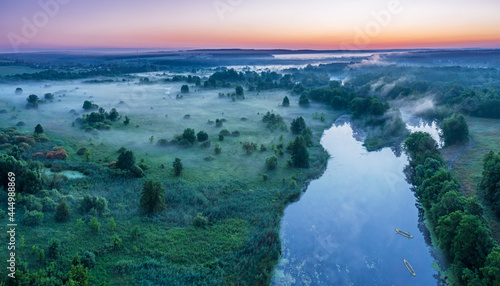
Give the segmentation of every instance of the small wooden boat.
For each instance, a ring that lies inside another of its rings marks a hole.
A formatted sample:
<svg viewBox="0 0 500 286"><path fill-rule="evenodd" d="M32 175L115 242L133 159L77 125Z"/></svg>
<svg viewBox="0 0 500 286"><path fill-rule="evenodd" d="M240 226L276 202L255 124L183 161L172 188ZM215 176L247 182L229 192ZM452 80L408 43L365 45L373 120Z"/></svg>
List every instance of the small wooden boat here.
<svg viewBox="0 0 500 286"><path fill-rule="evenodd" d="M395 229L396 232L401 235L408 238L413 238L413 236L407 232L399 229Z"/></svg>
<svg viewBox="0 0 500 286"><path fill-rule="evenodd" d="M406 259L404 259L404 263L406 267L407 268L411 275L416 276L416 274L413 268L410 264Z"/></svg>

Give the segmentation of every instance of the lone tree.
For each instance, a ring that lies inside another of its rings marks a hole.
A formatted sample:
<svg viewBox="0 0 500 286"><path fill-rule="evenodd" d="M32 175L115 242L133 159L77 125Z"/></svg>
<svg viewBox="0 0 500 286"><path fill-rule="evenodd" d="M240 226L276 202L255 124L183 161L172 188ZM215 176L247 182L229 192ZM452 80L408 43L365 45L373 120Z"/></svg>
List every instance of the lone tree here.
<svg viewBox="0 0 500 286"><path fill-rule="evenodd" d="M235 89L235 93L237 97L241 97L244 96L244 90L242 86L237 86Z"/></svg>
<svg viewBox="0 0 500 286"><path fill-rule="evenodd" d="M132 166L134 166L136 161L134 153L130 150L125 150L127 151L122 152L119 156L115 166L120 169L127 170L131 169Z"/></svg>
<svg viewBox="0 0 500 286"><path fill-rule="evenodd" d="M189 86L187 85L183 85L181 88L181 93L189 93L190 89L189 91Z"/></svg>
<svg viewBox="0 0 500 286"><path fill-rule="evenodd" d="M56 222L67 222L70 216L70 210L68 204L63 200L56 208L55 214L55 218Z"/></svg>
<svg viewBox="0 0 500 286"><path fill-rule="evenodd" d="M307 148L306 142L303 136L297 136L292 145L292 163L294 167L301 168L309 168L309 154Z"/></svg>
<svg viewBox="0 0 500 286"><path fill-rule="evenodd" d="M308 97L304 94L302 94L299 99L299 106L306 107L308 107L310 104Z"/></svg>
<svg viewBox="0 0 500 286"><path fill-rule="evenodd" d="M27 107L37 108L38 106L39 99L37 95L33 94L32 94L28 96L27 101Z"/></svg>
<svg viewBox="0 0 500 286"><path fill-rule="evenodd" d="M159 212L165 209L165 200L164 191L162 187L160 182L151 180L147 180L144 184L140 200L140 208L143 212L147 214L151 214Z"/></svg>
<svg viewBox="0 0 500 286"><path fill-rule="evenodd" d="M82 107L85 111L86 110L98 109L99 107L98 105L94 104L90 101L86 100L86 102L85 100Z"/></svg>
<svg viewBox="0 0 500 286"><path fill-rule="evenodd" d="M285 96L282 103L282 106L287 107L291 104L290 103L288 96Z"/></svg>
<svg viewBox="0 0 500 286"><path fill-rule="evenodd" d="M306 124L304 118L301 116L297 118L292 120L291 126L291 130L293 134L303 134L306 130Z"/></svg>
<svg viewBox="0 0 500 286"><path fill-rule="evenodd" d="M37 124L34 131L35 134L43 134L44 132L44 131L43 127L39 124Z"/></svg>
<svg viewBox="0 0 500 286"><path fill-rule="evenodd" d="M126 125L128 125L130 122L130 120L128 116L125 116L125 119L123 123Z"/></svg>
<svg viewBox="0 0 500 286"><path fill-rule="evenodd" d="M447 146L466 143L469 139L469 131L467 123L463 115L459 114L455 114L445 120L444 121L441 126L442 132L440 136L444 141L445 145Z"/></svg>
<svg viewBox="0 0 500 286"><path fill-rule="evenodd" d="M183 168L183 166L181 160L182 159L176 158L173 163L174 173L175 176L180 176L182 172Z"/></svg>
<svg viewBox="0 0 500 286"><path fill-rule="evenodd" d="M203 142L207 140L208 140L208 135L205 131L201 131L197 133L197 139L199 142Z"/></svg>

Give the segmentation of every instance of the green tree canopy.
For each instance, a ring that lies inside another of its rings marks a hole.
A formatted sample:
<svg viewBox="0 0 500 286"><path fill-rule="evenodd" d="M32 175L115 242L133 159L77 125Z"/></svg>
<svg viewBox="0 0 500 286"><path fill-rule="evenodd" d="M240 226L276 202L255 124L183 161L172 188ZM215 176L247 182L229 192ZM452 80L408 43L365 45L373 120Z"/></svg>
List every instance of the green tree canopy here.
<svg viewBox="0 0 500 286"><path fill-rule="evenodd" d="M44 131L43 127L39 124L37 124L34 131L35 134L40 134L44 133Z"/></svg>
<svg viewBox="0 0 500 286"><path fill-rule="evenodd" d="M290 102L288 96L286 96L283 98L282 105L282 106L286 107L290 106Z"/></svg>
<svg viewBox="0 0 500 286"><path fill-rule="evenodd" d="M174 173L175 176L180 176L183 170L183 165L181 161L181 159L177 158L176 157L173 163Z"/></svg>
<svg viewBox="0 0 500 286"><path fill-rule="evenodd" d="M143 212L147 214L151 214L159 212L165 209L165 201L164 190L160 182L151 180L147 180L144 184L140 200L140 208Z"/></svg>
<svg viewBox="0 0 500 286"><path fill-rule="evenodd" d="M292 147L292 163L294 167L301 168L309 168L309 155L304 137L300 136L298 136L294 141Z"/></svg>
<svg viewBox="0 0 500 286"><path fill-rule="evenodd" d="M455 114L450 117L444 120L441 126L442 131L440 135L444 141L446 147L447 146L466 143L469 139L469 131L467 123L463 115L459 114Z"/></svg>

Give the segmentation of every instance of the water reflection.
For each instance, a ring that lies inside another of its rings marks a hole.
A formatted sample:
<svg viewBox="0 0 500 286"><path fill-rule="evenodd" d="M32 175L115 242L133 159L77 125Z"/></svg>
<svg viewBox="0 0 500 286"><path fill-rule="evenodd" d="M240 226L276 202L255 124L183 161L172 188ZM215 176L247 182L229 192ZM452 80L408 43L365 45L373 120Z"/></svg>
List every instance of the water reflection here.
<svg viewBox="0 0 500 286"><path fill-rule="evenodd" d="M297 203L291 205L286 209L282 222L281 234L282 242L282 258L275 272L274 285L436 285L436 279L432 276L438 273L432 268L433 258L423 236L418 228L418 210L415 206L415 199L403 174L404 167L407 163L406 156L397 157L387 148L369 154L353 136L353 132L349 123L344 122L325 132L322 143L331 155L327 170L321 178L312 182L307 191ZM416 271L417 277L411 277L402 260L407 259ZM397 234L395 228L402 228L413 235L414 239L408 239Z"/></svg>

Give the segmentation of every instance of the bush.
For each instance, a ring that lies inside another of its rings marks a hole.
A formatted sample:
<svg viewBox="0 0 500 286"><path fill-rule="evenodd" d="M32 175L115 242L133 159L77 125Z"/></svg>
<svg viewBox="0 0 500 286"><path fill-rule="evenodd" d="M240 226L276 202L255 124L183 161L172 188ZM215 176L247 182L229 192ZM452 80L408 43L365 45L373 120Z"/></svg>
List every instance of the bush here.
<svg viewBox="0 0 500 286"><path fill-rule="evenodd" d="M88 224L92 232L96 234L98 233L100 229L101 223L99 223L96 217L93 217L89 222Z"/></svg>
<svg viewBox="0 0 500 286"><path fill-rule="evenodd" d="M182 138L183 139L187 141L191 144L194 144L196 141L195 130L190 128L188 128L183 131Z"/></svg>
<svg viewBox="0 0 500 286"><path fill-rule="evenodd" d="M205 217L200 213L198 213L196 217L192 220L194 221L192 222L195 227L204 228L207 224L208 226L208 219Z"/></svg>
<svg viewBox="0 0 500 286"><path fill-rule="evenodd" d="M182 165L181 159L177 158L176 157L173 163L174 173L175 176L180 176L182 172L183 168L183 163Z"/></svg>
<svg viewBox="0 0 500 286"><path fill-rule="evenodd" d="M55 210L57 205L56 204L51 198L47 197L45 197L42 201L43 208L43 212L51 212Z"/></svg>
<svg viewBox="0 0 500 286"><path fill-rule="evenodd" d="M215 146L214 150L215 154L220 154L222 150L222 148L221 148L219 143L216 143Z"/></svg>
<svg viewBox="0 0 500 286"><path fill-rule="evenodd" d="M206 132L202 131L201 131L197 133L197 139L199 142L203 142L207 140L208 140L208 134Z"/></svg>
<svg viewBox="0 0 500 286"><path fill-rule="evenodd" d="M96 262L94 253L89 251L85 251L80 259L82 265L90 269L94 267Z"/></svg>
<svg viewBox="0 0 500 286"><path fill-rule="evenodd" d="M282 106L284 107L288 107L290 104L290 102L288 96L285 96L282 102Z"/></svg>
<svg viewBox="0 0 500 286"><path fill-rule="evenodd" d="M49 242L48 247L48 257L55 260L59 258L60 256L60 241L56 239L53 239Z"/></svg>
<svg viewBox="0 0 500 286"><path fill-rule="evenodd" d="M182 85L181 89L181 93L189 93L189 86L187 85Z"/></svg>
<svg viewBox="0 0 500 286"><path fill-rule="evenodd" d="M147 180L144 184L143 187L140 200L140 208L143 212L147 214L151 214L159 212L165 209L165 199L164 190L160 182L151 180Z"/></svg>
<svg viewBox="0 0 500 286"><path fill-rule="evenodd" d="M310 104L308 97L304 94L302 94L299 99L299 106L306 107L308 107Z"/></svg>
<svg viewBox="0 0 500 286"><path fill-rule="evenodd" d="M115 221L113 217L111 217L109 222L108 224L108 228L109 226L110 230L114 231L116 227L116 225Z"/></svg>
<svg viewBox="0 0 500 286"><path fill-rule="evenodd" d="M228 136L232 134L226 129L224 129L220 131L219 134L223 136Z"/></svg>
<svg viewBox="0 0 500 286"><path fill-rule="evenodd" d="M69 220L70 214L70 210L68 204L64 200L56 207L55 218L56 222L65 222Z"/></svg>
<svg viewBox="0 0 500 286"><path fill-rule="evenodd" d="M43 134L44 132L44 131L43 127L39 124L37 124L34 131L35 134Z"/></svg>
<svg viewBox="0 0 500 286"><path fill-rule="evenodd" d="M278 162L278 158L274 155L266 159L266 166L268 170L275 170L277 166Z"/></svg>
<svg viewBox="0 0 500 286"><path fill-rule="evenodd" d="M122 247L123 243L122 239L116 234L112 236L113 243L113 247L116 249L118 249Z"/></svg>
<svg viewBox="0 0 500 286"><path fill-rule="evenodd" d="M22 223L27 226L37 226L41 225L44 217L44 214L45 213L34 210L32 211L26 211L23 218Z"/></svg>

